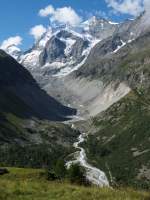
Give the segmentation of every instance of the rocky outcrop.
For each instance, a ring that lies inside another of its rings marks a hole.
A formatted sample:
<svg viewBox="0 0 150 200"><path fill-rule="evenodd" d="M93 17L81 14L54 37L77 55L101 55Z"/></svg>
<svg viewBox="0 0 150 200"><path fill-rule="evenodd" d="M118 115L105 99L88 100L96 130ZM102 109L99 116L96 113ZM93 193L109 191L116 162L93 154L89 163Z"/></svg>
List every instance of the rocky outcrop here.
<svg viewBox="0 0 150 200"><path fill-rule="evenodd" d="M45 48L43 52L40 55L39 61L40 66L42 66L46 64L47 63L51 63L56 61L61 62L64 58L65 60L65 56L64 51L66 47L65 43L61 41L56 37L52 37L48 43L47 43Z"/></svg>

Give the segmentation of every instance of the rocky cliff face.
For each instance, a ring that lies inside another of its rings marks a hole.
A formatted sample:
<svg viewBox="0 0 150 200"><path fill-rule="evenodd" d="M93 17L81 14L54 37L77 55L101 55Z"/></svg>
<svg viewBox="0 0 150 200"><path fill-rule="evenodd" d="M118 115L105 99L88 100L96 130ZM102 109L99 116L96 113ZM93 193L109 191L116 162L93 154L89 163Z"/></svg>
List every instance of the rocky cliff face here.
<svg viewBox="0 0 150 200"><path fill-rule="evenodd" d="M69 73L75 66L83 61L87 55L86 49L87 51L90 47L91 43L92 42L67 30L60 30L53 34L52 35L50 39L46 42L44 46L40 47L36 44L31 50L20 57L20 62L26 67L33 73L34 76L39 69L39 77L40 75L44 77L43 73L44 75L49 74L49 76L55 75L57 76ZM39 41L40 45L41 41Z"/></svg>

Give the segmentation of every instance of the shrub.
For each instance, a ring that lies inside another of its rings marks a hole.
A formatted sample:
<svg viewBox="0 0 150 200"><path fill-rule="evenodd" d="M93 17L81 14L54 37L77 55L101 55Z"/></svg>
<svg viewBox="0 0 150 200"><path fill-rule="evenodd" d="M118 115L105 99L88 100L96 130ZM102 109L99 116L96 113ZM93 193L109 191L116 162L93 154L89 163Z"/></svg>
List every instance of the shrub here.
<svg viewBox="0 0 150 200"><path fill-rule="evenodd" d="M86 185L88 184L88 182L85 175L85 169L78 164L73 164L73 166L72 164L68 170L68 178L71 183L72 183L83 185L81 184Z"/></svg>
<svg viewBox="0 0 150 200"><path fill-rule="evenodd" d="M47 170L46 174L47 178L47 180L52 181L54 181L58 179L58 178L54 171L52 170Z"/></svg>
<svg viewBox="0 0 150 200"><path fill-rule="evenodd" d="M60 160L57 160L55 164L52 168L47 170L47 179L51 181L58 180L56 179L60 180L64 179L66 175L67 171L65 165L65 163L63 159L58 159Z"/></svg>
<svg viewBox="0 0 150 200"><path fill-rule="evenodd" d="M54 168L55 173L58 178L61 179L65 178L67 170L66 171L65 163L63 159L59 159L56 163L55 167Z"/></svg>

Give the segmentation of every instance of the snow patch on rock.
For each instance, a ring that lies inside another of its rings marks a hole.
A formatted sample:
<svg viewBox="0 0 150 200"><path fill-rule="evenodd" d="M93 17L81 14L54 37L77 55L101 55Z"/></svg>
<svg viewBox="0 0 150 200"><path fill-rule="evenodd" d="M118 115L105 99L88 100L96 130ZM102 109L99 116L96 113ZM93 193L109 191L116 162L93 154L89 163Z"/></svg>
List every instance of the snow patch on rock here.
<svg viewBox="0 0 150 200"><path fill-rule="evenodd" d="M15 59L17 60L20 55L21 55L21 51L20 48L16 47L18 46L13 45L8 47L6 47L8 48L4 50Z"/></svg>
<svg viewBox="0 0 150 200"><path fill-rule="evenodd" d="M70 38L65 38L67 39L61 38L59 39L64 42L66 44L65 55L67 56L71 53L72 47L75 43L77 41Z"/></svg>
<svg viewBox="0 0 150 200"><path fill-rule="evenodd" d="M61 78L68 75L74 71L78 70L86 61L88 56L89 55L92 48L99 42L100 42L100 40L96 40L96 39L92 41L88 48L83 51L82 56L86 57L80 62L80 63L75 66L71 65L74 63L66 63L66 67L63 68L56 74L52 76L55 77Z"/></svg>
<svg viewBox="0 0 150 200"><path fill-rule="evenodd" d="M122 44L117 47L113 52L114 53L116 53L128 43L124 42L121 40Z"/></svg>
<svg viewBox="0 0 150 200"><path fill-rule="evenodd" d="M41 53L41 50L35 50L31 51L31 52L21 56L20 60L21 64L25 65L23 66L30 68L28 69L32 69L38 66L39 64L39 57Z"/></svg>

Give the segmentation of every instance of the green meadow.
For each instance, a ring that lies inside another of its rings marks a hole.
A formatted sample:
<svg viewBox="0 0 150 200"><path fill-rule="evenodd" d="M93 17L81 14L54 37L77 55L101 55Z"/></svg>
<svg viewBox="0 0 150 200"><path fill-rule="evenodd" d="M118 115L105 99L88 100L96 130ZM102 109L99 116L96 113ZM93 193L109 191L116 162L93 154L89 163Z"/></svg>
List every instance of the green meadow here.
<svg viewBox="0 0 150 200"><path fill-rule="evenodd" d="M51 182L46 180L45 174L44 170L38 169L32 169L12 168L8 168L9 172L10 173L0 176L0 200L150 200L150 195L148 192L140 191L136 191L132 189L128 188L113 189L107 188L100 188L92 186L87 187L76 185L72 185L66 181L60 182Z"/></svg>

